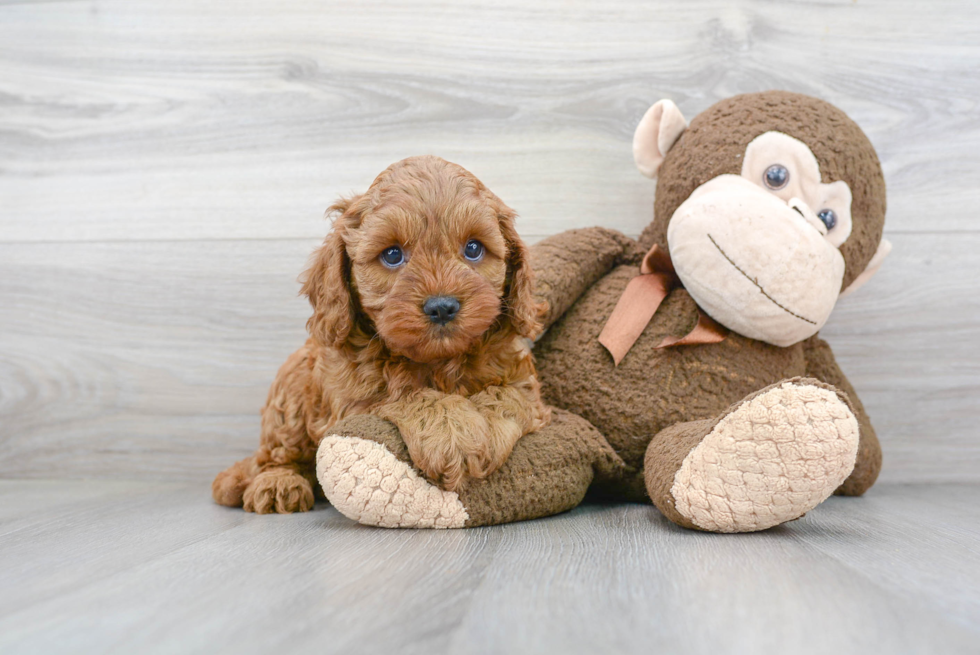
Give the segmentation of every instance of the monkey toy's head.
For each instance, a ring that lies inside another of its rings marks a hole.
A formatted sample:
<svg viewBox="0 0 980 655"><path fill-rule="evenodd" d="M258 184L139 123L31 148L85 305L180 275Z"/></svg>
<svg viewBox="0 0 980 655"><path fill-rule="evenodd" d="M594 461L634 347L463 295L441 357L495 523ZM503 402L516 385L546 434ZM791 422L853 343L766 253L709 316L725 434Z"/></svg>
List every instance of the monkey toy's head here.
<svg viewBox="0 0 980 655"><path fill-rule="evenodd" d="M653 221L639 238L643 247L666 246L679 279L700 307L718 322L744 336L785 347L810 337L824 325L841 294L856 289L875 273L891 246L882 236L885 211L885 182L875 150L859 127L837 108L821 100L794 93L773 91L736 96L719 102L687 123L674 103L663 99L648 110L635 132L633 147L637 166L646 176L658 178Z"/></svg>

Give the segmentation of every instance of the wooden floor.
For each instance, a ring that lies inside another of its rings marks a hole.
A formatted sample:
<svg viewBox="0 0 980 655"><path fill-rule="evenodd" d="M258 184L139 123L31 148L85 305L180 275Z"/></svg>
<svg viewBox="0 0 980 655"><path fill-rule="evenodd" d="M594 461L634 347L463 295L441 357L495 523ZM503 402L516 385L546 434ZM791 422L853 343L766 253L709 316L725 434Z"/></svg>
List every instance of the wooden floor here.
<svg viewBox="0 0 980 655"><path fill-rule="evenodd" d="M708 653L977 653L980 649L980 487L967 485L880 485L862 499L833 498L800 520L763 533L733 536L696 533L674 527L649 505L584 506L566 515L506 526L455 531L392 531L356 525L325 504L302 516L257 516L212 505L206 486L164 483L15 481L0 484L0 652L241 653Z"/></svg>

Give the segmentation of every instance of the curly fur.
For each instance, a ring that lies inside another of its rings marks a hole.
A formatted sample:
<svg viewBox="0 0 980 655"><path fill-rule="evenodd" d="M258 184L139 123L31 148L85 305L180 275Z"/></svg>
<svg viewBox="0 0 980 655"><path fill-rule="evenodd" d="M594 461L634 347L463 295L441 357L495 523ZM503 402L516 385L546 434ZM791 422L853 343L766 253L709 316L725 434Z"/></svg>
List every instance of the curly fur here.
<svg viewBox="0 0 980 655"><path fill-rule="evenodd" d="M548 424L550 412L544 404L527 340L537 335L542 308L532 297L533 278L528 252L514 228L515 213L465 169L433 156L404 159L380 174L366 193L339 201L327 211L336 216L332 230L315 254L301 281L314 311L308 322L309 341L286 360L276 377L263 410L260 446L256 453L219 474L212 485L215 502L260 513L305 511L312 507L315 487L314 458L318 443L336 422L351 414L374 413L398 425L414 463L426 476L450 490L458 489L470 478L484 478L504 463L519 438ZM452 294L462 304L457 318L444 326L431 323L421 309L426 297ZM392 244L403 247L408 263L395 270L385 267L377 257ZM471 238L485 246L484 258L476 265L462 258L462 246Z"/></svg>

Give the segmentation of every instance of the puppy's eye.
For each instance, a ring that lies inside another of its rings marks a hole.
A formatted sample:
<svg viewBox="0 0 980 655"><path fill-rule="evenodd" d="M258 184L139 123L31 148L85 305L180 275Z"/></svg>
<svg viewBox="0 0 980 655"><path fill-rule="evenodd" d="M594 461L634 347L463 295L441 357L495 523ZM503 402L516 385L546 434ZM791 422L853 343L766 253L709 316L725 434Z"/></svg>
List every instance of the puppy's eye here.
<svg viewBox="0 0 980 655"><path fill-rule="evenodd" d="M380 261L386 266L390 268L396 268L403 264L405 260L403 250L398 246L391 246L383 251L379 256Z"/></svg>
<svg viewBox="0 0 980 655"><path fill-rule="evenodd" d="M837 225L837 218L836 214L833 210L828 208L820 211L817 215L820 220L824 223L828 231L832 230Z"/></svg>
<svg viewBox="0 0 980 655"><path fill-rule="evenodd" d="M778 164L774 164L767 169L764 174L764 181L767 187L775 190L783 188L788 183L790 175L788 170L785 166Z"/></svg>
<svg viewBox="0 0 980 655"><path fill-rule="evenodd" d="M476 240L471 239L465 244L463 251L464 256L468 261L476 262L481 260L485 251L483 244Z"/></svg>

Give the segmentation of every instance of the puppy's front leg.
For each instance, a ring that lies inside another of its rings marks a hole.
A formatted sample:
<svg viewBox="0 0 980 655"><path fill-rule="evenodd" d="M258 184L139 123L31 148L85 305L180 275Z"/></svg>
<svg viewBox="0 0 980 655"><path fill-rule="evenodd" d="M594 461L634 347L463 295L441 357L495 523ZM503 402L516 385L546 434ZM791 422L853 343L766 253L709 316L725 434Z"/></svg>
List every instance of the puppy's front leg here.
<svg viewBox="0 0 980 655"><path fill-rule="evenodd" d="M540 400L536 385L524 384L515 386L490 386L469 398L489 425L488 440L489 457L486 461L486 467L478 477L485 477L500 467L508 458L518 440L524 435L537 430L548 424L550 417L550 411Z"/></svg>
<svg viewBox="0 0 980 655"><path fill-rule="evenodd" d="M486 418L470 400L460 395L447 394L431 389L422 389L413 392L404 398L375 408L372 413L393 422L399 429L414 463L428 477L450 491L458 489L466 476L483 477L491 460L489 435L490 427Z"/></svg>

